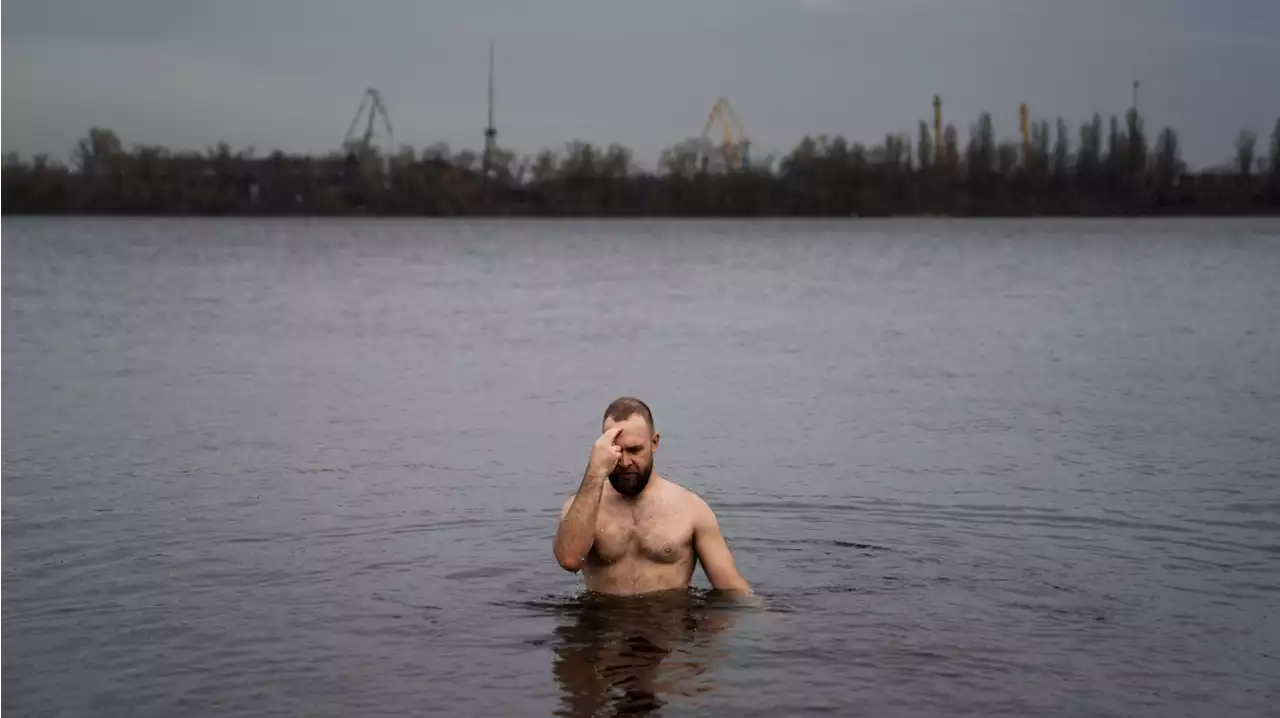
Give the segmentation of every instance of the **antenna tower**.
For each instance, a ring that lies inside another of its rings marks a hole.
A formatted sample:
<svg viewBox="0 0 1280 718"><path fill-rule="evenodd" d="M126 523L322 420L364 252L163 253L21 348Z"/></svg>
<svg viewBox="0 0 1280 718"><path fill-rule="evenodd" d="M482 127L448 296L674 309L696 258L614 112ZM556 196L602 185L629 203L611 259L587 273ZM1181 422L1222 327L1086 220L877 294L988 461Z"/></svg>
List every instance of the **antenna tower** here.
<svg viewBox="0 0 1280 718"><path fill-rule="evenodd" d="M495 94L494 55L494 43L491 39L489 50L488 101L488 123L484 130L485 139L482 163L483 178L487 181L492 170L493 155L496 149L496 141L497 131L494 118Z"/></svg>

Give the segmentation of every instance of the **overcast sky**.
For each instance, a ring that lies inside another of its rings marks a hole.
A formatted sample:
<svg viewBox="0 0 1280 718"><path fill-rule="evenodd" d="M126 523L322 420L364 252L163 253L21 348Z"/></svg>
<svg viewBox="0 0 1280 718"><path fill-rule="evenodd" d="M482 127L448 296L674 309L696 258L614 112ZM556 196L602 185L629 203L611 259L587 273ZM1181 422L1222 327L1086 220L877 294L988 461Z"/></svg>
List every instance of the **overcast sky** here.
<svg viewBox="0 0 1280 718"><path fill-rule="evenodd" d="M200 150L224 139L234 146L320 153L338 147L366 85L382 91L400 143L480 148L485 114L488 38L497 40L499 143L525 154L575 139L626 144L650 167L663 147L698 133L716 96L729 97L753 141L753 155L787 152L805 133L835 133L871 145L893 131L914 133L918 120L930 118L933 92L943 95L945 121L955 122L963 141L980 110L992 111L999 135L1015 137L1019 102L1029 102L1033 117L1067 118L1074 146L1079 124L1094 112L1122 114L1130 103L1132 79L1141 79L1139 103L1152 134L1167 123L1180 131L1185 159L1198 166L1227 159L1240 126L1252 126L1264 147L1280 110L1280 0L581 0L458 0L5 0L3 7L3 149L28 153L42 150L63 158L92 125L111 126L127 144L147 142Z"/></svg>

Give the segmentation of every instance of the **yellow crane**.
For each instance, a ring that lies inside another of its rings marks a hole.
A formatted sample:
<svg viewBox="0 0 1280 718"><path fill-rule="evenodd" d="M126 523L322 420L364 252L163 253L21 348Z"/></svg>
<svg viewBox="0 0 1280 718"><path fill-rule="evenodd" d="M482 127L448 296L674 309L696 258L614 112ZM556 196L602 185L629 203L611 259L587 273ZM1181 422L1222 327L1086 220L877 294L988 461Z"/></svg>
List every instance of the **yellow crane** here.
<svg viewBox="0 0 1280 718"><path fill-rule="evenodd" d="M711 109L701 135L705 143L710 141L709 134L713 126L719 124L723 135L723 149L727 165L731 169L745 169L748 164L749 141L744 128L726 98L722 97L716 100Z"/></svg>

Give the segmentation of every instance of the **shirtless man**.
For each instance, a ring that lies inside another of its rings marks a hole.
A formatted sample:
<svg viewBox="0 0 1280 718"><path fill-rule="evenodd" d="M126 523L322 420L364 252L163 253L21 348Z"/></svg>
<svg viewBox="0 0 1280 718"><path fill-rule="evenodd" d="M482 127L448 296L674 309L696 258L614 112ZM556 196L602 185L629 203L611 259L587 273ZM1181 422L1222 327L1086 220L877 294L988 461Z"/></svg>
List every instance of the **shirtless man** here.
<svg viewBox="0 0 1280 718"><path fill-rule="evenodd" d="M591 449L588 466L577 494L564 502L554 544L554 553L560 565L570 572L583 571L588 590L607 594L630 595L688 587L697 561L714 588L750 595L750 587L738 571L711 509L699 496L653 473L653 457L659 442L649 407L637 399L626 397L615 400L605 411L602 434Z"/></svg>

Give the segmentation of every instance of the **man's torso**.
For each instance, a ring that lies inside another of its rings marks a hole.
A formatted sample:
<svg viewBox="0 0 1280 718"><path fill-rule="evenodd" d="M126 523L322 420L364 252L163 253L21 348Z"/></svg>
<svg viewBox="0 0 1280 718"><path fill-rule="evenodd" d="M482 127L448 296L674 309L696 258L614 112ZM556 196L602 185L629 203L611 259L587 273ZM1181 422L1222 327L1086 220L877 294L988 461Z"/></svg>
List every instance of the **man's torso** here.
<svg viewBox="0 0 1280 718"><path fill-rule="evenodd" d="M625 500L609 487L605 488L598 515L593 546L587 557L583 572L590 590L613 594L634 594L688 587L695 566L694 533L695 500L690 492L672 483L655 476L636 504Z"/></svg>

